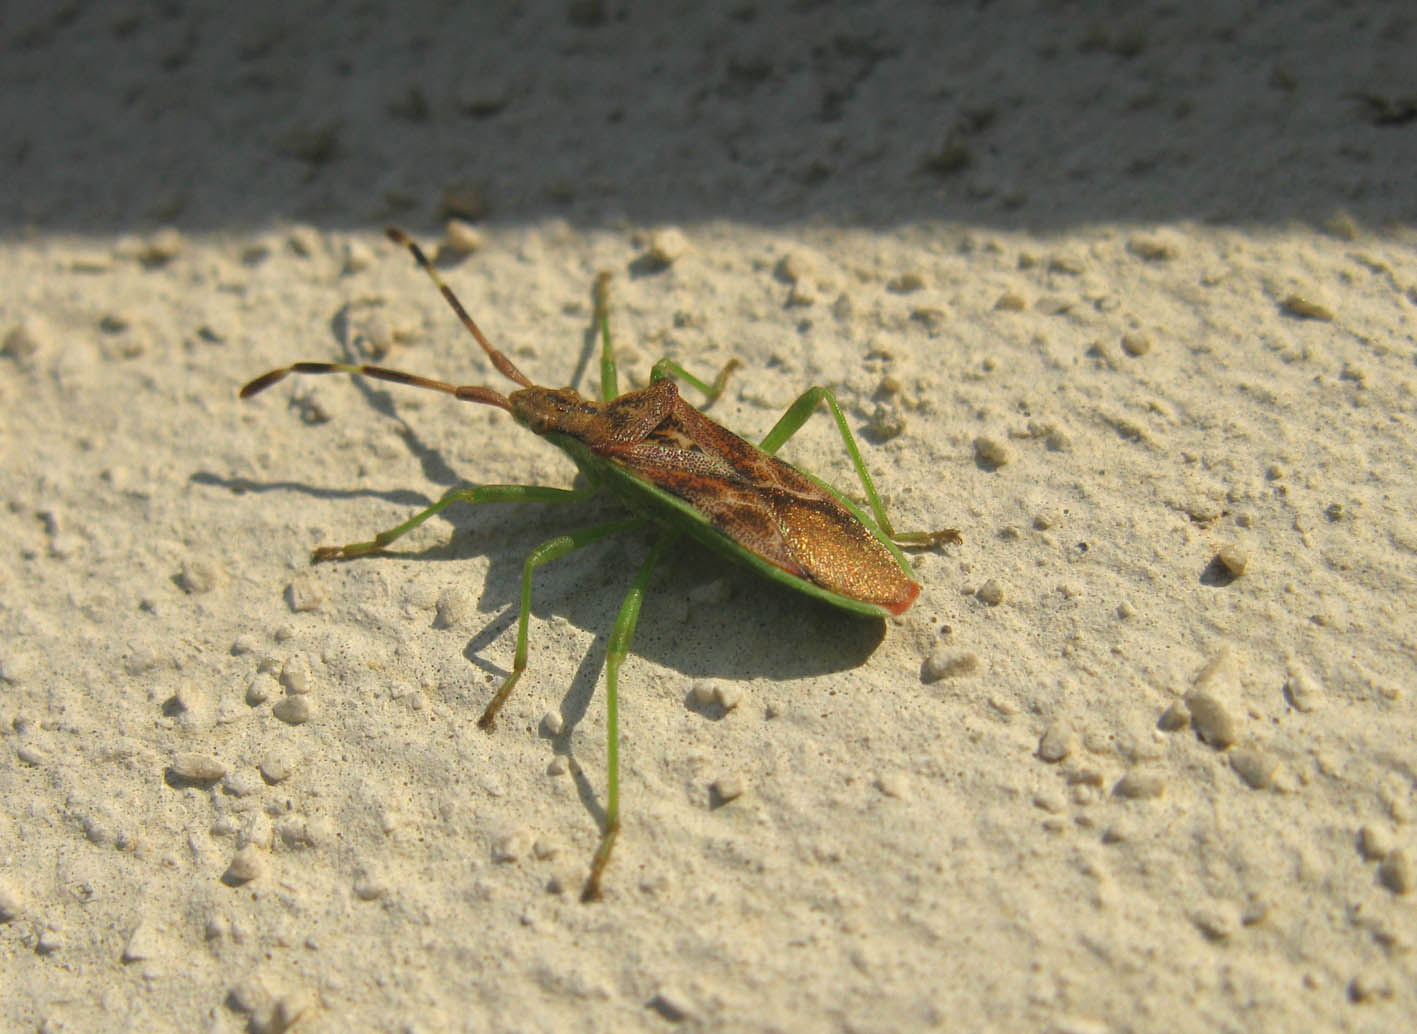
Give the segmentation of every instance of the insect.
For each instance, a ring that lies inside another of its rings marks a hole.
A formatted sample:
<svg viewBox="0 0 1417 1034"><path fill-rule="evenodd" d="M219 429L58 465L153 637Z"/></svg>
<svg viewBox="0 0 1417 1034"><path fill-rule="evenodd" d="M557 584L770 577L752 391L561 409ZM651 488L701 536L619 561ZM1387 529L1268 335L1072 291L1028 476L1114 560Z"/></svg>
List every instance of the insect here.
<svg viewBox="0 0 1417 1034"><path fill-rule="evenodd" d="M395 227L386 236L407 248L499 372L520 387L506 395L484 386L454 384L377 366L330 362L299 362L264 373L239 390L247 400L292 374L351 374L439 392L508 411L516 421L566 453L586 477L584 490L525 485L475 485L453 489L432 505L366 541L314 550L311 562L355 558L379 551L454 503L517 502L580 502L606 487L620 497L634 515L554 537L536 546L524 561L513 667L483 712L478 724L488 730L526 668L532 577L536 567L612 535L652 527L658 532L622 603L609 640L606 657L607 786L603 828L581 899L595 900L620 827L617 703L619 670L628 654L651 573L673 541L685 535L773 580L857 614L879 617L901 614L921 592L901 547L927 547L961 540L957 529L901 534L894 531L834 394L823 386L804 391L756 446L717 424L679 397L676 378L703 393L709 405L721 395L737 360L727 363L710 384L666 357L653 366L649 386L620 395L608 313L609 273L596 279L594 318L601 340L601 398L587 400L570 387L554 389L536 385L490 343L417 244ZM773 456L825 401L865 492L870 514L821 481Z"/></svg>

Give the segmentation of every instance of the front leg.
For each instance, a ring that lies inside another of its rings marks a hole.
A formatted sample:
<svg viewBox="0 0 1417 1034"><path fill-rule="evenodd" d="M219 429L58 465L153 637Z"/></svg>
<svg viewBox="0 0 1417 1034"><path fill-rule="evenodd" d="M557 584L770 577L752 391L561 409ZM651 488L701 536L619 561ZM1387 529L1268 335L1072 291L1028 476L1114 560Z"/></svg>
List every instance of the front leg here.
<svg viewBox="0 0 1417 1034"><path fill-rule="evenodd" d="M417 513L405 522L377 534L372 540L335 547L325 546L316 548L312 555L312 562L340 559L349 559L377 552L454 503L461 502L471 505L486 502L553 502L564 503L585 501L595 493L595 486L584 489L565 489L542 486L514 485L482 485L452 490L431 506Z"/></svg>

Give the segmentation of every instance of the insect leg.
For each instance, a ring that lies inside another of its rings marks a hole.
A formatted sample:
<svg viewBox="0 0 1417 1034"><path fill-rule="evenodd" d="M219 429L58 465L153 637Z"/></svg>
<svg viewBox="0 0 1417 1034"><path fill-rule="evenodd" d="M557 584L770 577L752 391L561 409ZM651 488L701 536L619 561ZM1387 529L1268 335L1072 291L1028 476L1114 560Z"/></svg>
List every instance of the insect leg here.
<svg viewBox="0 0 1417 1034"><path fill-rule="evenodd" d="M834 393L830 389L818 386L805 391L789 408L758 445L765 452L773 454L794 434L798 431L825 400L833 416L853 465L860 479L873 514L880 529L894 542L905 545L931 546L947 542L960 542L960 535L956 529L943 529L936 531L900 533L895 532L877 492Z"/></svg>
<svg viewBox="0 0 1417 1034"><path fill-rule="evenodd" d="M634 529L644 524L644 518L628 518L571 532L548 540L535 547L525 560L523 568L516 648L512 671L499 688L477 723L484 729L492 728L497 714L527 666L528 642L528 623L531 605L532 575L535 567L609 536Z"/></svg>
<svg viewBox="0 0 1417 1034"><path fill-rule="evenodd" d="M481 485L451 490L431 506L417 513L405 522L377 534L372 540L335 547L319 547L312 553L312 562L336 559L349 559L378 551L454 503L461 502L471 504L487 502L581 502L591 497L595 490L594 486L586 489L566 489L544 486L510 485Z"/></svg>
<svg viewBox="0 0 1417 1034"><path fill-rule="evenodd" d="M594 286L594 318L602 339L601 374L601 395L604 402L618 397L618 376L612 338L609 327L609 286L612 276L607 272L600 272ZM742 364L735 358L729 360L710 383L690 373L678 363L666 357L656 362L651 372L651 382L673 377L694 387L706 396L705 406L710 405L721 396L732 371Z"/></svg>
<svg viewBox="0 0 1417 1034"><path fill-rule="evenodd" d="M741 366L740 361L733 357L721 368L712 382L707 382L690 373L678 363L666 357L656 362L651 371L651 382L673 377L687 383L703 393L706 398L705 407L712 405L723 393L730 375L733 371Z"/></svg>
<svg viewBox="0 0 1417 1034"><path fill-rule="evenodd" d="M591 862L590 872L581 897L584 903L600 898L600 880L609 859L619 828L618 715L618 671L629 651L637 623L644 595L654 568L664 551L678 536L678 531L665 531L657 540L636 574L634 581L623 602L609 640L606 659L607 759L607 789L605 823L601 840Z"/></svg>
<svg viewBox="0 0 1417 1034"><path fill-rule="evenodd" d="M617 367L609 325L609 285L612 275L608 272L601 272L596 279L593 291L594 301L594 320L600 332L602 341L601 370L601 396L603 401L611 401L619 395Z"/></svg>

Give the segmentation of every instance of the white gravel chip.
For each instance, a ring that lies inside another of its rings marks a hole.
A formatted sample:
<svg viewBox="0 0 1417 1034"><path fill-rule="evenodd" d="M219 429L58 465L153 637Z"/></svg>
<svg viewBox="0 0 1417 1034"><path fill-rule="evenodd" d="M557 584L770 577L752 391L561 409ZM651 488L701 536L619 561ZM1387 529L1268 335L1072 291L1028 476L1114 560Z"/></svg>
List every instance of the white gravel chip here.
<svg viewBox="0 0 1417 1034"><path fill-rule="evenodd" d="M227 770L225 763L216 758L201 753L183 752L175 756L169 770L175 778L184 782L197 783L212 783L222 778Z"/></svg>
<svg viewBox="0 0 1417 1034"><path fill-rule="evenodd" d="M314 702L308 695L292 695L284 697L274 705L272 712L279 720L291 725L299 725L309 721L314 715L316 710Z"/></svg>
<svg viewBox="0 0 1417 1034"><path fill-rule="evenodd" d="M1417 884L1417 869L1408 851L1404 848L1397 848L1388 853L1378 868L1378 876L1383 885L1396 895L1408 895Z"/></svg>
<svg viewBox="0 0 1417 1034"><path fill-rule="evenodd" d="M1196 678L1193 691L1186 696L1185 701L1190 712L1192 724L1203 741L1217 750L1227 749L1240 739L1241 725L1235 711L1239 695L1237 663L1233 654L1228 648L1220 651Z"/></svg>
<svg viewBox="0 0 1417 1034"><path fill-rule="evenodd" d="M1384 826L1368 824L1359 829L1358 840L1359 850L1366 859L1376 861L1384 858L1394 849L1394 838L1391 830Z"/></svg>
<svg viewBox="0 0 1417 1034"><path fill-rule="evenodd" d="M294 579L286 588L286 599L291 610L295 612L308 612L318 610L325 602L326 598L323 586L313 577L304 575Z"/></svg>
<svg viewBox="0 0 1417 1034"><path fill-rule="evenodd" d="M670 265L690 250L690 245L686 236L676 227L670 226L657 229L650 234L647 251L651 260L662 266Z"/></svg>
<svg viewBox="0 0 1417 1034"><path fill-rule="evenodd" d="M525 827L520 827L500 837L494 846L493 853L493 860L499 863L513 863L526 856L532 849L534 842L534 835L531 830Z"/></svg>
<svg viewBox="0 0 1417 1034"><path fill-rule="evenodd" d="M232 858L222 877L222 881L232 886L244 884L260 876L265 870L264 860L259 850L252 845L239 849Z"/></svg>
<svg viewBox="0 0 1417 1034"><path fill-rule="evenodd" d="M1320 706L1325 695L1323 685L1301 665L1295 664L1290 667L1285 687L1285 691L1291 705L1302 714L1312 712Z"/></svg>
<svg viewBox="0 0 1417 1034"><path fill-rule="evenodd" d="M990 468L999 468L1011 462L1013 458L1013 451L1004 441L988 436L980 436L975 438L973 445L976 458L980 463Z"/></svg>
<svg viewBox="0 0 1417 1034"><path fill-rule="evenodd" d="M8 330L0 347L0 354L16 360L26 360L40 352L49 350L53 340L53 333L46 321L39 317L29 317Z"/></svg>
<svg viewBox="0 0 1417 1034"><path fill-rule="evenodd" d="M130 935L126 943L121 956L122 962L127 963L151 959L159 954L162 946L160 936L154 928L145 922L140 922Z"/></svg>
<svg viewBox="0 0 1417 1034"><path fill-rule="evenodd" d="M1040 739L1038 747L1038 758L1051 764L1060 762L1078 749L1078 739L1076 733L1065 723L1057 721L1048 726Z"/></svg>
<svg viewBox="0 0 1417 1034"><path fill-rule="evenodd" d="M1133 769L1125 774L1115 787L1119 796L1134 800L1158 798L1164 794L1166 785L1165 779L1159 772L1142 769Z"/></svg>
<svg viewBox="0 0 1417 1034"><path fill-rule="evenodd" d="M923 664L921 676L923 683L930 684L947 678L951 679L969 676L977 673L983 665L977 654L971 651L961 651L950 648L944 644L940 644L932 651Z"/></svg>
<svg viewBox="0 0 1417 1034"><path fill-rule="evenodd" d="M1279 760L1265 751L1251 748L1238 748L1229 755L1230 765L1251 789L1267 789L1273 786L1279 766Z"/></svg>

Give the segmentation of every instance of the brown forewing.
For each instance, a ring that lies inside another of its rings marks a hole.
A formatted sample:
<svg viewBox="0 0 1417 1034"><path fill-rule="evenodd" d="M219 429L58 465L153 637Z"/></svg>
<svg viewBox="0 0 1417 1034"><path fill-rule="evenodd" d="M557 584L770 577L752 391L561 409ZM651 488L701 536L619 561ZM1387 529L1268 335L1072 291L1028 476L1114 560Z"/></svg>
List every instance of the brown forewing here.
<svg viewBox="0 0 1417 1034"><path fill-rule="evenodd" d="M920 587L902 571L894 556L850 511L817 483L704 416L678 398L663 420L640 441L589 443L594 450L627 471L690 503L711 525L748 550L790 574L838 594L900 613L917 597Z"/></svg>

